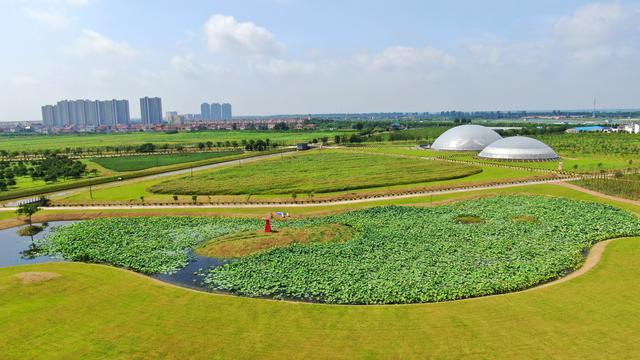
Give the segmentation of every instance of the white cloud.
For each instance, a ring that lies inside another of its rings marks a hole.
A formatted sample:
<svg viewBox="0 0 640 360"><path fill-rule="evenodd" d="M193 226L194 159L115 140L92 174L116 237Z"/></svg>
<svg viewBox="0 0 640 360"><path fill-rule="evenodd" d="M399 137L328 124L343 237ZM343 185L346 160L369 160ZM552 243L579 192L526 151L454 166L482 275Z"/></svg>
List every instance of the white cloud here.
<svg viewBox="0 0 640 360"><path fill-rule="evenodd" d="M598 46L613 42L623 41L638 33L639 17L639 12L616 3L611 4L591 4L577 10L573 16L565 17L560 18L555 25L554 31L562 44L570 48L581 48Z"/></svg>
<svg viewBox="0 0 640 360"><path fill-rule="evenodd" d="M637 48L640 40L640 11L617 3L611 3L607 4L598 3L585 6L577 10L573 15L560 18L554 26L554 34L559 44L568 50L573 61L589 65L600 64L612 59L619 58L633 54Z"/></svg>
<svg viewBox="0 0 640 360"><path fill-rule="evenodd" d="M399 70L411 70L436 71L448 69L455 65L455 58L441 50L430 47L418 48L402 46L387 47L382 51L372 57L366 57L365 60L373 70L388 70L392 71Z"/></svg>
<svg viewBox="0 0 640 360"><path fill-rule="evenodd" d="M259 71L278 77L294 77L314 74L318 70L318 66L316 63L293 60L272 59L265 63L259 63L255 66Z"/></svg>
<svg viewBox="0 0 640 360"><path fill-rule="evenodd" d="M251 22L239 22L232 16L228 16L217 14L210 17L205 24L205 33L207 37L208 47L212 52L229 53L239 55L271 55L280 52L284 50L284 45L275 40L275 36L268 30Z"/></svg>
<svg viewBox="0 0 640 360"><path fill-rule="evenodd" d="M30 86L35 85L38 83L37 79L32 76L28 75L18 75L20 76L15 76L12 80L13 84L17 86Z"/></svg>
<svg viewBox="0 0 640 360"><path fill-rule="evenodd" d="M173 68L180 73L187 76L195 78L208 74L220 73L224 72L223 67L217 65L202 63L196 61L192 53L189 53L181 55L176 55L170 58L170 62Z"/></svg>
<svg viewBox="0 0 640 360"><path fill-rule="evenodd" d="M33 5L59 6L83 7L89 5L89 0L21 0L20 2L24 4Z"/></svg>
<svg viewBox="0 0 640 360"><path fill-rule="evenodd" d="M130 46L125 42L117 42L108 37L90 29L84 29L81 36L76 41L73 47L73 51L80 55L89 56L96 56L104 58L112 58L120 60L129 60L137 57L140 55L140 51Z"/></svg>
<svg viewBox="0 0 640 360"><path fill-rule="evenodd" d="M26 9L26 14L33 20L48 27L56 29L64 28L69 24L70 20L69 18L58 11L53 9L44 11L40 11L31 9Z"/></svg>

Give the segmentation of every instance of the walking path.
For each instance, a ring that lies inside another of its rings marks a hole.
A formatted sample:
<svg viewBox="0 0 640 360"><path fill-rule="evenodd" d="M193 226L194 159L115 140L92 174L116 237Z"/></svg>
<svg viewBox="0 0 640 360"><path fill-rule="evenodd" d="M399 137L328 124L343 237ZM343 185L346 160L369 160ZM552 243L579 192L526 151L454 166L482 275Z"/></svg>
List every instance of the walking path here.
<svg viewBox="0 0 640 360"><path fill-rule="evenodd" d="M533 180L503 184L499 184L480 186L472 186L453 189L430 191L419 191L405 194L385 195L378 195L366 198L362 198L345 200L333 200L299 203L289 202L267 203L251 203L247 204L243 203L198 204L186 205L173 204L165 205L104 205L70 206L45 207L42 209L51 210L93 210L124 209L195 209L218 208L262 208L279 206L280 207L309 207L333 205L339 205L360 203L378 201L419 197L476 191L480 190L497 189L516 187L540 184L560 184L566 181L578 180L580 178L564 178L559 179ZM15 210L15 207L6 207L1 210Z"/></svg>

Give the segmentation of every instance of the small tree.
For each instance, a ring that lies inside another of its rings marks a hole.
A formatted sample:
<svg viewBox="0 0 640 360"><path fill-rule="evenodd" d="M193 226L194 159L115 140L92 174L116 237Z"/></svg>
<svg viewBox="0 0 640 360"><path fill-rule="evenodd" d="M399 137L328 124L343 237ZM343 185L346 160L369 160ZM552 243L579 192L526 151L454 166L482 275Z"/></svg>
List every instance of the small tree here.
<svg viewBox="0 0 640 360"><path fill-rule="evenodd" d="M23 215L28 216L29 225L32 226L32 216L40 210L39 205L38 203L28 203L24 204L21 204L16 211L17 215Z"/></svg>
<svg viewBox="0 0 640 360"><path fill-rule="evenodd" d="M178 201L178 196L177 195L173 195L173 199L175 203L176 202Z"/></svg>
<svg viewBox="0 0 640 360"><path fill-rule="evenodd" d="M191 197L194 204L198 203L197 202L197 200L198 196L196 195L192 195L192 197Z"/></svg>
<svg viewBox="0 0 640 360"><path fill-rule="evenodd" d="M297 193L292 193L291 195L293 202L296 202L297 197Z"/></svg>

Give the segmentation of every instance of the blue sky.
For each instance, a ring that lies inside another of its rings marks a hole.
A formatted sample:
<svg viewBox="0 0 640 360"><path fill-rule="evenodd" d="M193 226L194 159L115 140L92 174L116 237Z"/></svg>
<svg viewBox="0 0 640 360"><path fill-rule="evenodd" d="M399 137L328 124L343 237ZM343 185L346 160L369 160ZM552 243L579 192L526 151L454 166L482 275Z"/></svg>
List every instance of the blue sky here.
<svg viewBox="0 0 640 360"><path fill-rule="evenodd" d="M162 96L165 111L197 112L202 101L230 101L236 114L318 113L343 112L588 108L595 96L602 108L639 107L640 3L631 1L601 2L577 1L307 1L299 0L209 1L39 0L4 0L0 5L0 38L5 49L0 75L5 85L0 91L1 121L39 119L40 105L66 98L127 98L135 117L139 112L137 99L142 96Z"/></svg>

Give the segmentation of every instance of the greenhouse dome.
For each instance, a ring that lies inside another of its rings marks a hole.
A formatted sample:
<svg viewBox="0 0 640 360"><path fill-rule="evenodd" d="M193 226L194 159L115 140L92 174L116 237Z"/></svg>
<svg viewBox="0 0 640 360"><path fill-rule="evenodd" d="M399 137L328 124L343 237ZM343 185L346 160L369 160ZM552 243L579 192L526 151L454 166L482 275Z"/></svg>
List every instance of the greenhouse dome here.
<svg viewBox="0 0 640 360"><path fill-rule="evenodd" d="M446 131L438 137L432 145L433 149L441 151L480 151L490 144L502 138L498 133L491 129L480 125L462 125L450 129Z"/></svg>
<svg viewBox="0 0 640 360"><path fill-rule="evenodd" d="M558 154L550 147L542 142L535 139L523 136L514 136L501 139L492 143L477 155L482 158L513 160L551 160L559 158Z"/></svg>

